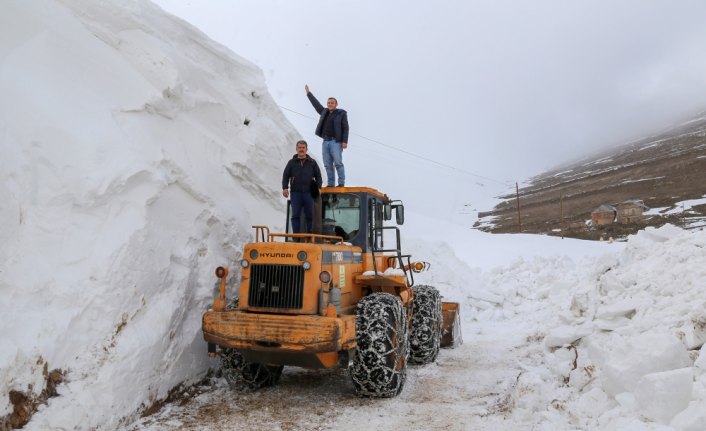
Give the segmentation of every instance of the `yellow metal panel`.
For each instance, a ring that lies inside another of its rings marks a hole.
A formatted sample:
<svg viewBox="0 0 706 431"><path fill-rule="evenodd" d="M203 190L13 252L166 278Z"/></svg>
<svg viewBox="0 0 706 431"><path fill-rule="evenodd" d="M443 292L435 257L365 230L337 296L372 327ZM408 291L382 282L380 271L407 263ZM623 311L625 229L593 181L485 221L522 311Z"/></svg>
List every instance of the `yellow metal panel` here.
<svg viewBox="0 0 706 431"><path fill-rule="evenodd" d="M203 324L204 336L208 341L210 337L220 340L228 340L228 345L235 346L260 346L278 348L285 350L305 350L318 352L337 351L350 344L355 338L355 329L354 316L342 316L338 318L331 318L319 316L306 316L276 315L235 311L219 312L209 311L203 315Z"/></svg>
<svg viewBox="0 0 706 431"><path fill-rule="evenodd" d="M398 286L402 287L407 285L407 281L406 276L402 275L389 275L385 276L381 275L359 275L355 277L355 282L360 284L364 284L374 286Z"/></svg>

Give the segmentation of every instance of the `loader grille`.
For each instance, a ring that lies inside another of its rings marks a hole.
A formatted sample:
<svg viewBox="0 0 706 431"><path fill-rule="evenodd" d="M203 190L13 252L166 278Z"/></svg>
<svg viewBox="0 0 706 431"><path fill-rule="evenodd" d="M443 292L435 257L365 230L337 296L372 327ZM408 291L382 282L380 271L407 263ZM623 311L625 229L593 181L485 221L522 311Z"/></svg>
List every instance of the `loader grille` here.
<svg viewBox="0 0 706 431"><path fill-rule="evenodd" d="M251 268L250 283L248 299L249 306L256 307L273 308L296 309L302 308L303 298L304 276L304 269L298 265L268 264L253 264Z"/></svg>

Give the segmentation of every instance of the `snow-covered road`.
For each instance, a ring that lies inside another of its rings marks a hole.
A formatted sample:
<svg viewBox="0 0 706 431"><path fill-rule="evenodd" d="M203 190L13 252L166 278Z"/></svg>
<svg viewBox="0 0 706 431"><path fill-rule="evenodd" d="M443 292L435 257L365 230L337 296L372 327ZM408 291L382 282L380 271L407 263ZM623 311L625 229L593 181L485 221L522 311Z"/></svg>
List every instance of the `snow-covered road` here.
<svg viewBox="0 0 706 431"><path fill-rule="evenodd" d="M223 378L209 378L208 385L199 387L204 392L187 400L188 395L164 406L160 412L127 427L125 431L150 430L300 430L420 430L424 429L447 430L496 430L506 424L517 394L518 377L524 372L517 362L536 365L541 361L541 343L526 334L519 333L514 326L496 327L493 332L482 334L468 334L466 342L458 348L442 350L435 364L409 367L407 382L402 393L394 399L367 399L356 397L347 370L308 370L292 367L285 368L281 381L275 387L253 392L231 390ZM533 419L528 417L528 427Z"/></svg>

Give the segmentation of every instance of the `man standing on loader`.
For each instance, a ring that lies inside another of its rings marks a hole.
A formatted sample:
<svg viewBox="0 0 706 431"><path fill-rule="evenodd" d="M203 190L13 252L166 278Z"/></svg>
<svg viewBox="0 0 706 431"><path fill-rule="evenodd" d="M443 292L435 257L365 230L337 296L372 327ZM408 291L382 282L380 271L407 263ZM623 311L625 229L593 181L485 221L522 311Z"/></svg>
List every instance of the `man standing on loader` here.
<svg viewBox="0 0 706 431"><path fill-rule="evenodd" d="M307 154L308 147L307 142L303 140L299 140L296 145L296 154L290 159L285 168L283 174L282 181L283 197L291 199L291 220L293 233L312 232L313 226L313 198L311 193L312 187L312 180L316 182L317 189L322 186L322 179L320 170L316 161ZM301 222L301 214L303 208L307 224L307 229L302 229Z"/></svg>
<svg viewBox="0 0 706 431"><path fill-rule="evenodd" d="M336 184L335 180L337 171L338 177L338 186L342 188L345 184L345 172L342 160L342 151L347 148L349 129L346 110L337 108L337 100L331 96L327 100L327 106L325 109L309 90L308 85L305 85L306 94L310 102L316 111L320 116L315 132L315 134L323 139L322 148L322 154L325 167L327 174L327 186L332 187Z"/></svg>

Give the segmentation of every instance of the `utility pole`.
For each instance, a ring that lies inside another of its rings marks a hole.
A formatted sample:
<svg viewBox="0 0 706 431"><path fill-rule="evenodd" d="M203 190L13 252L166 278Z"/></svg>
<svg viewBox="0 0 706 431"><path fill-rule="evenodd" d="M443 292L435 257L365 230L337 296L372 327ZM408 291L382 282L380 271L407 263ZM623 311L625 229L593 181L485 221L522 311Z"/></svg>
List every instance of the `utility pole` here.
<svg viewBox="0 0 706 431"><path fill-rule="evenodd" d="M563 240L564 236L564 215L563 206L563 194L560 194L560 212L561 232L561 237Z"/></svg>
<svg viewBox="0 0 706 431"><path fill-rule="evenodd" d="M518 219L519 231L521 234L522 230L521 215L520 207L519 194L519 189L517 181L516 183L516 195L517 209Z"/></svg>

